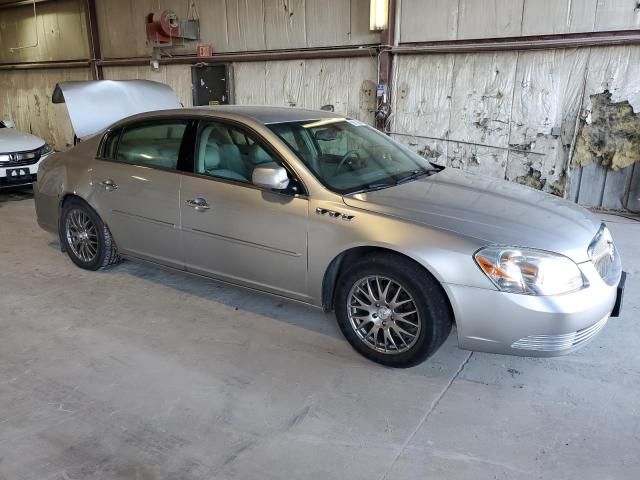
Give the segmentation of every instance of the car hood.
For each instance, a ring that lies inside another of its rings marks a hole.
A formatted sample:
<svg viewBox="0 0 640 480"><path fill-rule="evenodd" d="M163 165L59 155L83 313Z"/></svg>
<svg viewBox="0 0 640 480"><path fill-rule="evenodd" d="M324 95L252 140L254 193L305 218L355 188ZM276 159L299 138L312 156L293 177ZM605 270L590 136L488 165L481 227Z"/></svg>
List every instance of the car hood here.
<svg viewBox="0 0 640 480"><path fill-rule="evenodd" d="M11 128L0 128L0 154L28 151L34 150L43 146L45 142L44 140L36 136Z"/></svg>
<svg viewBox="0 0 640 480"><path fill-rule="evenodd" d="M401 218L413 222L461 234L488 244L527 247L562 253L577 262L589 261L587 249L602 223L598 218L585 209L565 200L533 189L509 182L476 175L449 168L436 174L390 188L344 197L345 203L350 206Z"/></svg>
<svg viewBox="0 0 640 480"><path fill-rule="evenodd" d="M146 80L100 80L96 81L77 81L61 82L56 85L52 97L52 103L66 103L73 129L77 137L81 138L96 134L118 121L136 114L160 110L181 108L182 106L173 89L167 85L158 82Z"/></svg>

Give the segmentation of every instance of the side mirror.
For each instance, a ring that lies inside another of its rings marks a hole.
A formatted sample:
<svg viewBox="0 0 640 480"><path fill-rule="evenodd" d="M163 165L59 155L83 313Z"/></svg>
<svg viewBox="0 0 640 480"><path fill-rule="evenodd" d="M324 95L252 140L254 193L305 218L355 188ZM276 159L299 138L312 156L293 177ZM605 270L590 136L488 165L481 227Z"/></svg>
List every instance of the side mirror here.
<svg viewBox="0 0 640 480"><path fill-rule="evenodd" d="M275 190L283 190L288 187L290 180L287 171L281 166L273 162L272 163L268 163L257 166L253 171L252 176L252 183L257 186L264 188Z"/></svg>

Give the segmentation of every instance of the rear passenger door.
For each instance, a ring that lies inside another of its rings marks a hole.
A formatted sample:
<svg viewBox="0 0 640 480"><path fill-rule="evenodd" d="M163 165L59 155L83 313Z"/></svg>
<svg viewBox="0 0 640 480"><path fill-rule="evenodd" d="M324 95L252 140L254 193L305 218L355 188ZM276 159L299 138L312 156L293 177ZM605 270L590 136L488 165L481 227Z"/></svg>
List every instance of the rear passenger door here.
<svg viewBox="0 0 640 480"><path fill-rule="evenodd" d="M188 120L156 120L134 123L109 133L104 142L99 156L94 163L92 174L92 204L109 227L119 249L124 254L179 268L183 267L180 239L180 192L181 174L179 170L183 140L189 124Z"/></svg>

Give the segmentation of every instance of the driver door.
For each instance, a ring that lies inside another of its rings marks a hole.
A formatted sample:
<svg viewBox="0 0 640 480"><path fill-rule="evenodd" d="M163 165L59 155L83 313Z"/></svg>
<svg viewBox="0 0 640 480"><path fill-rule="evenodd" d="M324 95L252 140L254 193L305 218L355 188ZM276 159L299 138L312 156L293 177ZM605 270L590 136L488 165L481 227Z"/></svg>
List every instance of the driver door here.
<svg viewBox="0 0 640 480"><path fill-rule="evenodd" d="M265 190L251 184L252 169L263 163L279 162L276 154L252 134L238 127L219 122L200 122L194 157L194 173L183 177L181 189L181 207L184 256L187 270L265 291L307 301L307 237L309 200L304 196Z"/></svg>

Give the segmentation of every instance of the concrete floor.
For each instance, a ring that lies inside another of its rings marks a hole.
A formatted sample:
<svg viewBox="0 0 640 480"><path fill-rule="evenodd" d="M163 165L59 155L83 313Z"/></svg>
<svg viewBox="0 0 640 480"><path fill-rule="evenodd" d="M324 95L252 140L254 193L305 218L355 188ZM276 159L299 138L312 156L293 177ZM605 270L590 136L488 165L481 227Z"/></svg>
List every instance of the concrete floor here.
<svg viewBox="0 0 640 480"><path fill-rule="evenodd" d="M0 194L0 479L227 479L405 479L428 478L465 479L640 479L640 223L615 217L607 219L624 257L625 269L630 273L623 317L612 320L596 340L574 355L553 359L529 359L467 352L457 349L454 334L429 362L409 370L388 370L359 357L341 337L332 315L205 280L127 262L103 274L81 271L59 252L55 238L37 228L32 200L28 194Z"/></svg>

